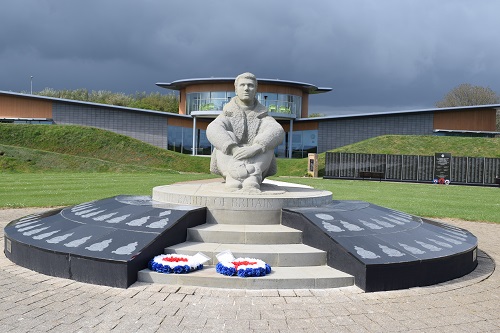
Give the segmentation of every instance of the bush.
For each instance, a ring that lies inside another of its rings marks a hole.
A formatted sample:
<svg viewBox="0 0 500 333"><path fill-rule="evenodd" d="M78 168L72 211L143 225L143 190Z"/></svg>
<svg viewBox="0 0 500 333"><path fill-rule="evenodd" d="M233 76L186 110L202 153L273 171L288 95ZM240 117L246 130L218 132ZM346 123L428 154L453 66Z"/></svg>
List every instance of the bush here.
<svg viewBox="0 0 500 333"><path fill-rule="evenodd" d="M87 89L67 90L55 90L51 88L45 88L45 89L35 94L42 96L95 103L145 109L159 111L174 113L178 113L178 99L176 95L172 93L166 94L162 94L158 92L149 93L143 92L137 92L131 95L127 95L123 93L116 93L109 91L102 90L89 92Z"/></svg>

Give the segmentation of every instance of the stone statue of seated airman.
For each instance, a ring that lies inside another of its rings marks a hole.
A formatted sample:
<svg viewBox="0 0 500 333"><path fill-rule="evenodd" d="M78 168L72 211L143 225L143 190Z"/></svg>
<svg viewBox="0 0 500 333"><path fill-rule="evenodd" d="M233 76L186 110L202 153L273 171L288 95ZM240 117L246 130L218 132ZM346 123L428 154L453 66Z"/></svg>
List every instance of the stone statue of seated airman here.
<svg viewBox="0 0 500 333"><path fill-rule="evenodd" d="M281 125L272 117L267 114L267 108L256 100L257 80L254 74L244 73L237 77L234 83L236 94L224 107L222 113L213 121L209 125L207 129L207 138L215 148L212 154L210 169L212 173L222 175L225 179L225 188L229 191L239 191L253 193L260 193L260 186L265 177L271 176L277 172L276 160L273 149L283 142L285 134Z"/></svg>

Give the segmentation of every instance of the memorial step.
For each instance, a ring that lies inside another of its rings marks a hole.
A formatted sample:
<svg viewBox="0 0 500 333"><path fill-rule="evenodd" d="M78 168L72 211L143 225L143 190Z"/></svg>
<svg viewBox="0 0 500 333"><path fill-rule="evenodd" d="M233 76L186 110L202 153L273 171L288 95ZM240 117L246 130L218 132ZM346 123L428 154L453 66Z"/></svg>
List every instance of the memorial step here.
<svg viewBox="0 0 500 333"><path fill-rule="evenodd" d="M188 241L164 249L166 254L170 254L175 253L187 255L192 255L201 252L211 258L206 264L209 265L214 265L218 262L216 255L225 250L230 250L235 258L242 257L256 258L264 261L273 267L282 266L282 267L299 266L317 266L326 264L326 252L303 244L235 244L219 243L197 242Z"/></svg>
<svg viewBox="0 0 500 333"><path fill-rule="evenodd" d="M243 278L236 276L229 277L216 273L214 266L206 266L201 270L192 272L188 274L167 274L154 272L148 269L144 269L138 272L138 280L142 282L176 285L184 285L215 288L250 289L311 289L338 288L350 286L354 285L354 277L346 273L327 266L282 267L273 267L271 273L265 276L257 277L249 277Z"/></svg>
<svg viewBox="0 0 500 333"><path fill-rule="evenodd" d="M187 229L187 241L215 243L240 244L297 244L302 243L302 232L296 229L277 224L271 225L240 225L218 224L204 224L199 226Z"/></svg>

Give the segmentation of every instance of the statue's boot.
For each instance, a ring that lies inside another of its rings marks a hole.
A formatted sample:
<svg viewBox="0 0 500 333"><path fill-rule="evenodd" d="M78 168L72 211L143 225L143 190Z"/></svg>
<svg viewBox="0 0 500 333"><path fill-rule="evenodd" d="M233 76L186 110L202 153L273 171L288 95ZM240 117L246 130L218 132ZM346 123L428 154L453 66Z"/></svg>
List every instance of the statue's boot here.
<svg viewBox="0 0 500 333"><path fill-rule="evenodd" d="M261 176L257 175L251 175L243 181L242 186L243 186L242 191L252 193L258 193L260 192Z"/></svg>
<svg viewBox="0 0 500 333"><path fill-rule="evenodd" d="M233 178L229 175L227 175L225 179L225 186L226 190L231 191L231 192L239 190L242 186L242 183L238 180Z"/></svg>

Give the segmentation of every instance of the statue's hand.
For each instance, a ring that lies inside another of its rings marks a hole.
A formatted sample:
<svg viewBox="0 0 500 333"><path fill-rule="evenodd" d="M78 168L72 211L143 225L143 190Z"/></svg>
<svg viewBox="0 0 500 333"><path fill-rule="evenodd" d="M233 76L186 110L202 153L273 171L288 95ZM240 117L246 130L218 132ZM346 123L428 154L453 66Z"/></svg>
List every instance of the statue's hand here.
<svg viewBox="0 0 500 333"><path fill-rule="evenodd" d="M234 148L233 151L233 158L238 159L236 160L246 159L254 156L262 152L262 147L259 145L254 145L250 146L247 146Z"/></svg>

